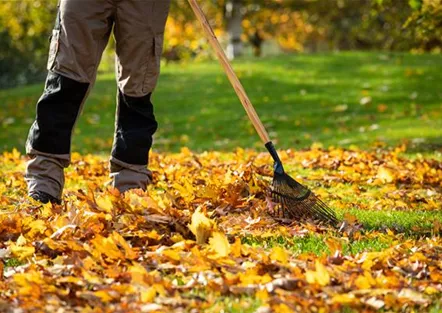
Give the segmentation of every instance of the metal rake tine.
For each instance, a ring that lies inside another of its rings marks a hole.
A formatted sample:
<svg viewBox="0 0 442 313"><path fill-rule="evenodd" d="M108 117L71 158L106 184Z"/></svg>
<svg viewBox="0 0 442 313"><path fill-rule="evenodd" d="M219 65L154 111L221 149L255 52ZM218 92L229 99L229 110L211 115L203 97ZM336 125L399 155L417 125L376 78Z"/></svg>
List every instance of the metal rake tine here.
<svg viewBox="0 0 442 313"><path fill-rule="evenodd" d="M313 198L307 199L302 200L304 201L298 201L291 197L284 197L284 195L278 194L277 200L285 206L285 210L289 212L291 216L299 218L309 217L315 219L321 220L325 222L336 223L337 219L331 210L318 198L314 194L310 193L309 195Z"/></svg>
<svg viewBox="0 0 442 313"><path fill-rule="evenodd" d="M334 222L338 222L337 218L335 214L322 200L315 196L315 200L318 205L323 212L330 218L333 219Z"/></svg>
<svg viewBox="0 0 442 313"><path fill-rule="evenodd" d="M303 218L301 217L305 215L305 209L304 207L301 213L298 206L302 203L293 200L295 199L286 197L285 196L279 193L275 193L275 200L277 200L283 207L292 217L297 218ZM298 210L294 209L294 207L298 207Z"/></svg>
<svg viewBox="0 0 442 313"><path fill-rule="evenodd" d="M331 213L328 209L328 208L323 206L323 203L319 202L317 202L318 199L316 198L311 200L315 203L313 205L314 209L314 213L323 220L333 222L337 221L335 215Z"/></svg>

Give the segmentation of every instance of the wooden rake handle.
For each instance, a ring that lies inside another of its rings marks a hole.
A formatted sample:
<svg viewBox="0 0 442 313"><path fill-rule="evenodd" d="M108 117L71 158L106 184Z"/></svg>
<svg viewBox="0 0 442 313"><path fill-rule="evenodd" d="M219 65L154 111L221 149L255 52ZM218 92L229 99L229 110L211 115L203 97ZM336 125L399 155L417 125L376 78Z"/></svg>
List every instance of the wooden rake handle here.
<svg viewBox="0 0 442 313"><path fill-rule="evenodd" d="M234 71L223 50L217 38L204 13L198 4L196 0L188 0L194 12L202 26L211 45L215 51L218 58L234 89L257 132L264 144L268 144L271 140L264 126L258 116L242 85Z"/></svg>

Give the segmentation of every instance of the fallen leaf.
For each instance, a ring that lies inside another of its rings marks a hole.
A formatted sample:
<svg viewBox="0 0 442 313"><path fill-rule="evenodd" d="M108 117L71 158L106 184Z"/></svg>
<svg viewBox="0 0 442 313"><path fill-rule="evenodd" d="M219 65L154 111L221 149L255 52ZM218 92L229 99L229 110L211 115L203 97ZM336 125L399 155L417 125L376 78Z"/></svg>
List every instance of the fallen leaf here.
<svg viewBox="0 0 442 313"><path fill-rule="evenodd" d="M283 248L279 247L275 247L271 250L270 257L271 260L279 262L283 264L287 264L289 258L286 251Z"/></svg>
<svg viewBox="0 0 442 313"><path fill-rule="evenodd" d="M395 179L395 175L393 171L389 168L384 166L380 166L378 170L377 175L376 177L381 180L382 183L392 183Z"/></svg>
<svg viewBox="0 0 442 313"><path fill-rule="evenodd" d="M205 244L213 232L215 224L214 221L206 217L204 213L203 214L199 208L192 214L191 223L189 226L189 228L196 237L197 244Z"/></svg>
<svg viewBox="0 0 442 313"><path fill-rule="evenodd" d="M316 260L315 265L315 271L306 271L306 274L305 272L307 282L311 284L317 284L321 286L327 286L330 282L330 275L327 270L326 268L320 261Z"/></svg>
<svg viewBox="0 0 442 313"><path fill-rule="evenodd" d="M155 289L156 288L151 287L145 290L141 291L141 293L140 297L142 302L144 303L148 303L152 302L155 298L157 293Z"/></svg>
<svg viewBox="0 0 442 313"><path fill-rule="evenodd" d="M229 255L230 251L230 245L225 234L224 234L220 232L214 232L209 240L209 246L211 250L215 252L217 256L221 257L225 257Z"/></svg>

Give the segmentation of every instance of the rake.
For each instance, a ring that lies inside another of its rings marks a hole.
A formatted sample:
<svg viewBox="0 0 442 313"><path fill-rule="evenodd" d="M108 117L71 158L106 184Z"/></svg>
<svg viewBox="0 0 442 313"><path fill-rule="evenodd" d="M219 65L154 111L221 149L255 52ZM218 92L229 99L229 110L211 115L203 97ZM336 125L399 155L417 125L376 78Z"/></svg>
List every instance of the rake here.
<svg viewBox="0 0 442 313"><path fill-rule="evenodd" d="M215 51L218 58L224 70L240 100L248 116L265 146L271 155L274 161L274 173L272 185L270 191L272 200L276 205L273 213L280 218L299 220L310 220L322 222L335 225L339 222L333 210L323 202L310 190L289 176L284 170L282 163L274 146L266 130L258 116L242 85L234 71L204 13L198 4L196 0L188 0L197 18L201 24L205 32L209 42Z"/></svg>

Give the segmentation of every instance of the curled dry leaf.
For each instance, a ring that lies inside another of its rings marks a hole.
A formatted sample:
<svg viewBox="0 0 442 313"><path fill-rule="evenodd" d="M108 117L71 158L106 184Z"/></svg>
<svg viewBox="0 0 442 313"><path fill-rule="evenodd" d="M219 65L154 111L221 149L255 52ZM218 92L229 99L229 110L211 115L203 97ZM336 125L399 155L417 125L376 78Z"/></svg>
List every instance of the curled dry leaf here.
<svg viewBox="0 0 442 313"><path fill-rule="evenodd" d="M197 209L192 215L191 222L189 228L195 236L198 244L202 244L206 243L209 238L212 234L215 225L214 221L206 217L205 213L202 213L201 209Z"/></svg>

